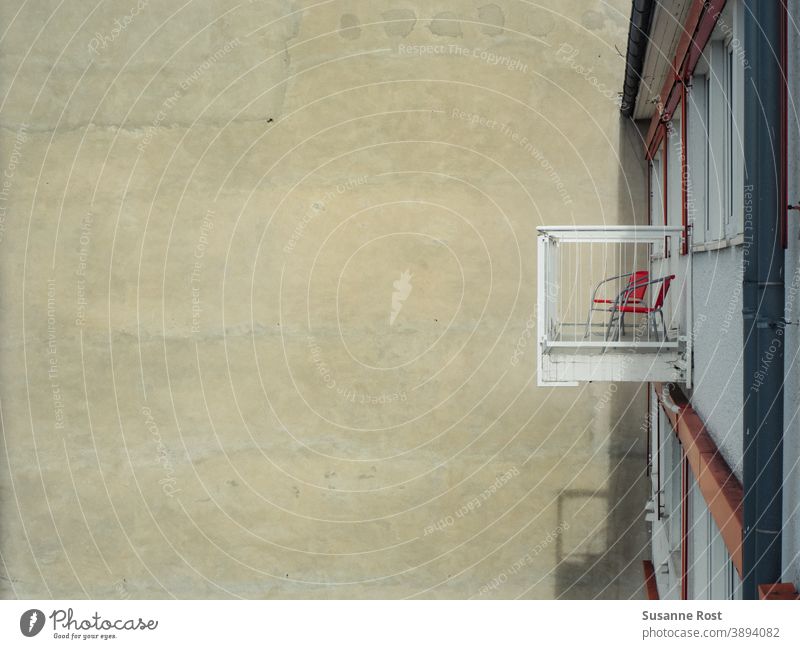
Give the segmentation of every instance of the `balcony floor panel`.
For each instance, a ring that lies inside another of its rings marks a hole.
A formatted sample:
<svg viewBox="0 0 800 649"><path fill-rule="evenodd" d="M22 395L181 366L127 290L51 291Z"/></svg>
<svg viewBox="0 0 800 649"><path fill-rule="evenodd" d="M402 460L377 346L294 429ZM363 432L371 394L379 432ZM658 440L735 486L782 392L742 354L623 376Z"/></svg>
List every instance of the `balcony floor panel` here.
<svg viewBox="0 0 800 649"><path fill-rule="evenodd" d="M635 350L648 350L652 353L664 348L673 348L678 346L677 340L678 332L674 329L668 331L669 336L667 340L663 340L663 335L656 337L651 331L649 336L642 333L642 327L631 326L625 328L625 333L613 336L613 340L606 340L606 324L595 324L590 328L588 336L585 335L585 323L562 323L555 338L548 339L548 344L555 347L596 348L601 350L605 348L617 347Z"/></svg>

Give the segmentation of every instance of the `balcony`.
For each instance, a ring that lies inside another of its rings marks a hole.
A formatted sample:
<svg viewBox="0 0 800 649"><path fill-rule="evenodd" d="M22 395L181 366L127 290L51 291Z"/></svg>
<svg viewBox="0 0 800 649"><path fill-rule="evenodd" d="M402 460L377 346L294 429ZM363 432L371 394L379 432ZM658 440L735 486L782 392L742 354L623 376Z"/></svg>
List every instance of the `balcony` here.
<svg viewBox="0 0 800 649"><path fill-rule="evenodd" d="M691 387L692 347L691 254L681 255L681 226L545 226L538 228L537 327L537 384L541 386L574 386L584 381L679 382Z"/></svg>

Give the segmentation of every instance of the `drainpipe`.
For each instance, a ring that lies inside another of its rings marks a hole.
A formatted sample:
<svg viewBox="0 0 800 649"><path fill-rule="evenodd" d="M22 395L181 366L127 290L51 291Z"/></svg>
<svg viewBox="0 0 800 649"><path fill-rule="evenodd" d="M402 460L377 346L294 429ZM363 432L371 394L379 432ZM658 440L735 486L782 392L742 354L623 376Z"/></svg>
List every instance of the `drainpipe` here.
<svg viewBox="0 0 800 649"><path fill-rule="evenodd" d="M744 0L744 42L747 63L744 74L744 185L743 318L744 347L743 352L743 475L744 479L743 598L758 599L758 585L781 582L781 529L782 525L784 333L784 255L781 239L780 167L781 71L776 44L780 43L781 3L758 0Z"/></svg>

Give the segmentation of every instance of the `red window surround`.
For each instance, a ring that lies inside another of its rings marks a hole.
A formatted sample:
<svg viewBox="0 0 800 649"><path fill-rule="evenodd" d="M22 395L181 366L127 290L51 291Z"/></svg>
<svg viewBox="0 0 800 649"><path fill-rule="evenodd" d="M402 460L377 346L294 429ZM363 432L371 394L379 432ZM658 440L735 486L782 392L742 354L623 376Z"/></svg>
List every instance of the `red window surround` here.
<svg viewBox="0 0 800 649"><path fill-rule="evenodd" d="M681 590L681 599L688 600L688 556L689 534L689 519L688 515L689 511L688 499L689 481L689 467L686 450L682 448L681 473Z"/></svg>
<svg viewBox="0 0 800 649"><path fill-rule="evenodd" d="M718 527L734 566L741 577L743 571L742 564L743 515L742 510L743 487L733 473L697 413L679 388L671 384L654 383L653 387L661 405L681 443L686 469L691 471ZM664 388L668 388L667 395L672 403L664 407ZM685 480L682 501L682 518L685 512ZM685 583L681 589L685 594ZM685 546L681 552L686 552Z"/></svg>
<svg viewBox="0 0 800 649"><path fill-rule="evenodd" d="M776 584L767 584L759 585L758 592L760 600L800 600L800 595L797 591L793 583L778 583Z"/></svg>
<svg viewBox="0 0 800 649"><path fill-rule="evenodd" d="M726 0L694 0L685 21L681 38L671 65L672 74L667 76L661 91L656 111L652 118L645 142L647 159L651 160L661 143L666 140L666 125L672 118L676 110L681 109L681 186L682 204L681 209L683 232L681 247L681 254L687 254L689 240L686 149L687 133L687 122L686 84L693 74L696 66L712 34L718 20L726 4ZM664 165L664 191L666 195L666 159Z"/></svg>
<svg viewBox="0 0 800 649"><path fill-rule="evenodd" d="M683 228L681 246L681 254L684 255L688 253L689 232L688 213L688 156L687 152L688 136L688 124L687 91L686 84L681 84L681 183L681 193L682 199L681 212L682 226Z"/></svg>
<svg viewBox="0 0 800 649"><path fill-rule="evenodd" d="M670 120L680 100L684 83L693 75L695 68L725 6L727 0L694 0L683 26L683 33L671 65L673 74L668 76L659 95L658 109L652 118L645 142L647 157L651 158L664 134L664 124Z"/></svg>

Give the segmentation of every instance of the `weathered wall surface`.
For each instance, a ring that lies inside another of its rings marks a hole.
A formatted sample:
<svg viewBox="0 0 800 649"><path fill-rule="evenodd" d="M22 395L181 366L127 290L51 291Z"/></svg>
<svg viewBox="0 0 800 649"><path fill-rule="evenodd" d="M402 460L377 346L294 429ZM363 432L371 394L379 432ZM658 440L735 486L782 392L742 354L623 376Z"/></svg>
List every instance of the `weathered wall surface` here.
<svg viewBox="0 0 800 649"><path fill-rule="evenodd" d="M0 174L0 406L4 443L0 449L0 593L6 597L632 597L640 588L639 556L644 550L644 406L625 389L598 385L549 392L534 388L535 226L545 223L628 223L645 218L640 143L620 123L615 98L621 85L629 1L548 0L535 4L513 0L168 2L117 0L97 4L13 0L1 4Z"/></svg>
<svg viewBox="0 0 800 649"><path fill-rule="evenodd" d="M743 372L742 367L742 297L741 292L743 251L741 245L714 252L696 252L693 257L694 281L693 287L695 324L694 341L695 386L691 392L692 403L702 418L728 464L741 481L742 477L743 428L742 417Z"/></svg>

